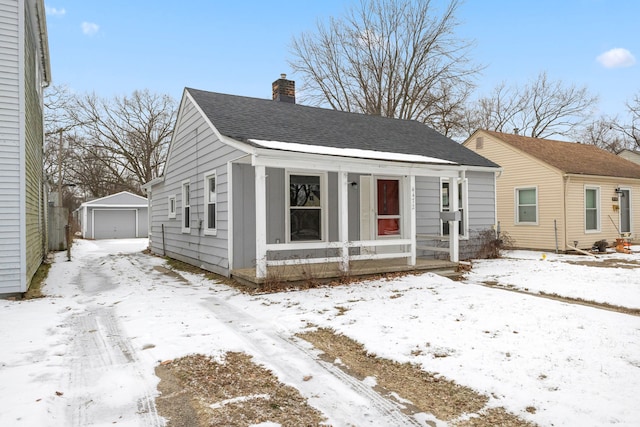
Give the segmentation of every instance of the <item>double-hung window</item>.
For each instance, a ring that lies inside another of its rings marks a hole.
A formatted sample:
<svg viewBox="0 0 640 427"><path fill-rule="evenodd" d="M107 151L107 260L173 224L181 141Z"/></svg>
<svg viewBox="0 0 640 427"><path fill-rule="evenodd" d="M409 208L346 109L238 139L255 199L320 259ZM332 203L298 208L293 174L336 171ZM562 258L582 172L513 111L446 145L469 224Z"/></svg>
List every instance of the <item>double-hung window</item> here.
<svg viewBox="0 0 640 427"><path fill-rule="evenodd" d="M291 173L288 175L289 187L289 201L288 206L289 214L288 229L289 241L316 241L323 240L323 198L326 196L323 194L322 175L311 175L296 173Z"/></svg>
<svg viewBox="0 0 640 427"><path fill-rule="evenodd" d="M516 188L515 192L516 202L516 224L526 224L533 225L537 224L538 220L537 197L537 188L533 187L528 188Z"/></svg>
<svg viewBox="0 0 640 427"><path fill-rule="evenodd" d="M599 205L599 188L595 187L585 187L585 194L584 198L585 202L585 231L589 232L600 231Z"/></svg>
<svg viewBox="0 0 640 427"><path fill-rule="evenodd" d="M217 200L216 173L214 170L213 172L207 173L204 178L205 198L205 227L204 232L207 234L215 235L217 228Z"/></svg>
<svg viewBox="0 0 640 427"><path fill-rule="evenodd" d="M186 233L190 233L190 183L188 179L182 183L182 232Z"/></svg>

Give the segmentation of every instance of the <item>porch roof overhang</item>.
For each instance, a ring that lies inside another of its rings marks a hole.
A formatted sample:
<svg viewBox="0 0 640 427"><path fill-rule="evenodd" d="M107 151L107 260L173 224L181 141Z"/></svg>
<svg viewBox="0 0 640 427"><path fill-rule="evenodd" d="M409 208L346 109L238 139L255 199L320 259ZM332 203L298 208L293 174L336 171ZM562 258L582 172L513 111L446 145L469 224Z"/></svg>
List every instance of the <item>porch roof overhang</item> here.
<svg viewBox="0 0 640 427"><path fill-rule="evenodd" d="M463 165L451 161L424 156L389 152L383 152L368 150L346 149L273 141L250 140L249 142L260 147L253 147L251 154L244 159L251 162L252 166L259 166L324 171L387 175L401 175L455 177L459 176L460 172L470 170L496 172L498 168Z"/></svg>

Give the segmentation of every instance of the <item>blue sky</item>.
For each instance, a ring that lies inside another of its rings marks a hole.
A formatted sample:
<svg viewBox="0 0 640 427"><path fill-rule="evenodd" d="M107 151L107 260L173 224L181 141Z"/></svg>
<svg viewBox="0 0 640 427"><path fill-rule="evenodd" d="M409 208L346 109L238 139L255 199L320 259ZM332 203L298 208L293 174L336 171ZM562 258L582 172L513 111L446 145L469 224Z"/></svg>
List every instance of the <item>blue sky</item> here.
<svg viewBox="0 0 640 427"><path fill-rule="evenodd" d="M292 57L289 47L292 37L306 31L314 31L317 21L342 16L348 7L359 0L236 1L192 0L181 2L157 0L152 2L131 0L51 0L46 2L49 43L54 84L66 85L76 92L94 92L100 96L128 95L139 88L170 95L179 100L185 86L206 90L262 98L271 98L271 83L283 73L296 80L287 63ZM499 82L523 85L545 70L550 79L586 87L600 98L599 111L608 115L623 114L625 102L640 92L640 39L637 20L640 15L640 3L636 0L466 0L459 9L459 36L476 41L472 59L486 67L478 80L476 95L488 94ZM432 0L432 5L439 11L449 2L441 0Z"/></svg>

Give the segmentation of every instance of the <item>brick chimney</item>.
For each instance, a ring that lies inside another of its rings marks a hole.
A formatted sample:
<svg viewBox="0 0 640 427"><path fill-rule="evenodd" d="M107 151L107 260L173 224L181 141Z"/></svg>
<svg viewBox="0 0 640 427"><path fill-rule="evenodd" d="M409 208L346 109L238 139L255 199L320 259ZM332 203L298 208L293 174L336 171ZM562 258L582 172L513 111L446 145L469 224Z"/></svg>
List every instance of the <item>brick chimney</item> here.
<svg viewBox="0 0 640 427"><path fill-rule="evenodd" d="M295 104L295 82L291 80L286 80L286 74L281 74L280 78L272 83L272 99L276 101L287 102Z"/></svg>

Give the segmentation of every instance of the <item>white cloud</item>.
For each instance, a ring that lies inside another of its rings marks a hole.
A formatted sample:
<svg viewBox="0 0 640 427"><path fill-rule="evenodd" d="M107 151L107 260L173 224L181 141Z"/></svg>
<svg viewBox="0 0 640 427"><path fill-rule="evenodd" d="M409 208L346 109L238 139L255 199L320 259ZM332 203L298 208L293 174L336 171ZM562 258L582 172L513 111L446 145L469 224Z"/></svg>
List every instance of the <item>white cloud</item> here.
<svg viewBox="0 0 640 427"><path fill-rule="evenodd" d="M64 8L60 9L54 8L56 7L45 6L46 13L47 15L56 16L63 16L66 14L66 10Z"/></svg>
<svg viewBox="0 0 640 427"><path fill-rule="evenodd" d="M614 68L629 67L635 64L636 60L634 56L627 49L621 48L614 48L600 55L596 58L604 67L609 68Z"/></svg>
<svg viewBox="0 0 640 427"><path fill-rule="evenodd" d="M83 22L81 25L82 30L85 35L92 36L95 34L99 31L99 25L89 22Z"/></svg>

